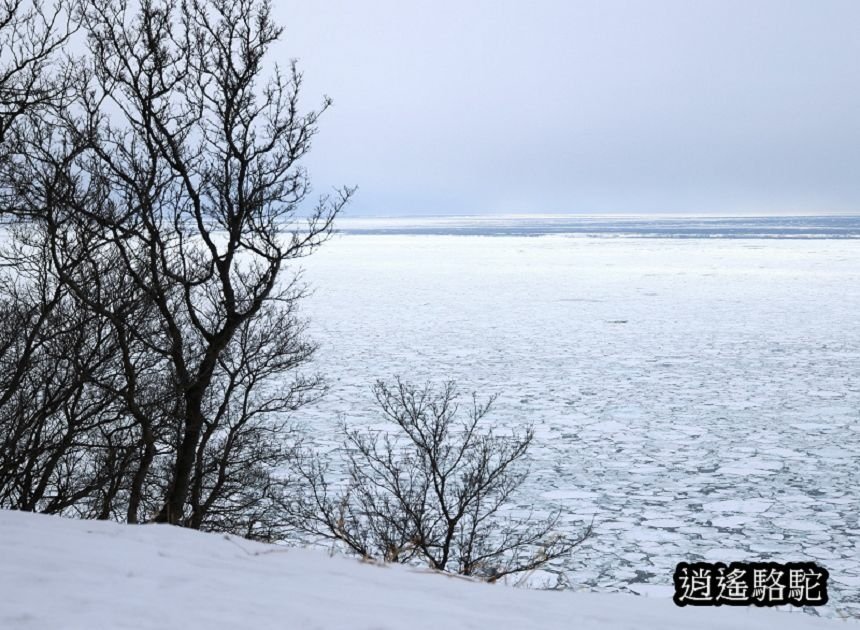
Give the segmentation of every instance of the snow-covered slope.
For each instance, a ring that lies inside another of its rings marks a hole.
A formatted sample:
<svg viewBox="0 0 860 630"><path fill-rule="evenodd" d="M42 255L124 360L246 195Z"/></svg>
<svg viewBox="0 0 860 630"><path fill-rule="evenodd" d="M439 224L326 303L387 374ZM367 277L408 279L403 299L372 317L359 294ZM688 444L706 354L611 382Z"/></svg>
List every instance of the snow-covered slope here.
<svg viewBox="0 0 860 630"><path fill-rule="evenodd" d="M477 583L397 566L378 566L315 551L268 546L230 537L203 534L166 526L126 526L105 522L80 521L0 510L0 626L3 630L122 629L318 629L500 629L587 630L723 628L736 629L848 628L845 623L771 610L676 608L669 599L649 599L630 595L534 591Z"/></svg>

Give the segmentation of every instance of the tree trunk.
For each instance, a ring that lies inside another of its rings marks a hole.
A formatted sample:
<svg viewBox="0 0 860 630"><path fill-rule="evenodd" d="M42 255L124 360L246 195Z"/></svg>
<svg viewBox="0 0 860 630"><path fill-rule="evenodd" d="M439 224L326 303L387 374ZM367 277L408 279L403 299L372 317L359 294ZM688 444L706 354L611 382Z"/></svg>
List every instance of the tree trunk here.
<svg viewBox="0 0 860 630"><path fill-rule="evenodd" d="M129 503L127 511L127 521L130 525L138 523L138 516L143 494L143 486L156 452L153 436L148 428L144 430L143 442L144 440L144 451L140 465L134 476L130 492Z"/></svg>

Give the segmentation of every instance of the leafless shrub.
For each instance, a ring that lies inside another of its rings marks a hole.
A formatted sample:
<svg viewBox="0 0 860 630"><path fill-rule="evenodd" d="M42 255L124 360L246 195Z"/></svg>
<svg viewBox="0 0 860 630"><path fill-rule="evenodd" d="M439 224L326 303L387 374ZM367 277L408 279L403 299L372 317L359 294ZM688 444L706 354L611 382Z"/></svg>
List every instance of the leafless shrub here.
<svg viewBox="0 0 860 630"><path fill-rule="evenodd" d="M308 454L297 464L297 474L307 491L290 506L296 527L307 534L337 541L347 550L365 557L393 562L426 564L433 569L494 580L513 574L534 570L567 555L590 534L590 527L574 537L558 534L559 512L540 520L507 516L514 495L529 474L524 460L535 435L531 428L504 435L480 425L491 409L494 398L482 404L473 396L462 420L455 383L449 382L438 390L414 387L398 379L393 388L379 381L373 390L383 416L396 431L377 433L343 428L347 478L344 484L333 484L328 466Z"/></svg>

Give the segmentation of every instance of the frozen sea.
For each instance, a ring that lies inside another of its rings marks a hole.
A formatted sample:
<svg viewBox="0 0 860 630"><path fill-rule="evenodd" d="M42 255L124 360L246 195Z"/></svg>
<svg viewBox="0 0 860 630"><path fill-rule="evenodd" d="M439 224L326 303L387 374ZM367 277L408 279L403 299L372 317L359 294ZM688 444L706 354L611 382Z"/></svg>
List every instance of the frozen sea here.
<svg viewBox="0 0 860 630"><path fill-rule="evenodd" d="M312 336L321 344L316 367L328 377L332 392L304 418L323 437L341 415L355 425L378 423L369 388L374 380L399 375L414 381L456 379L465 391L500 395L492 418L501 427L532 423L536 428L531 481L519 498L523 507L563 507L571 530L594 518L595 535L564 566L572 583L581 589L629 591L652 596L671 594L671 576L677 561L814 560L829 569L831 604L816 612L829 616L860 616L860 241L860 219L848 217L711 220L579 219L509 219L355 220L303 265L314 292L305 305Z"/></svg>

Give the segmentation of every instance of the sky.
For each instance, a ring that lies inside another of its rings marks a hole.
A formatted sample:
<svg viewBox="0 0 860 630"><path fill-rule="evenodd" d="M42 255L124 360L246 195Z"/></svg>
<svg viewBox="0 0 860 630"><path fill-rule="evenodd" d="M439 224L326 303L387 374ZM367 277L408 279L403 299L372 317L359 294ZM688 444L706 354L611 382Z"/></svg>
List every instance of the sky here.
<svg viewBox="0 0 860 630"><path fill-rule="evenodd" d="M272 56L280 64L296 57L305 76L304 103L310 108L326 93L335 103L320 121L320 131L307 162L317 193L345 183L360 188L346 215L367 216L516 213L660 213L731 214L860 213L860 3L856 0L458 0L281 0L275 3L275 17L286 29Z"/></svg>

